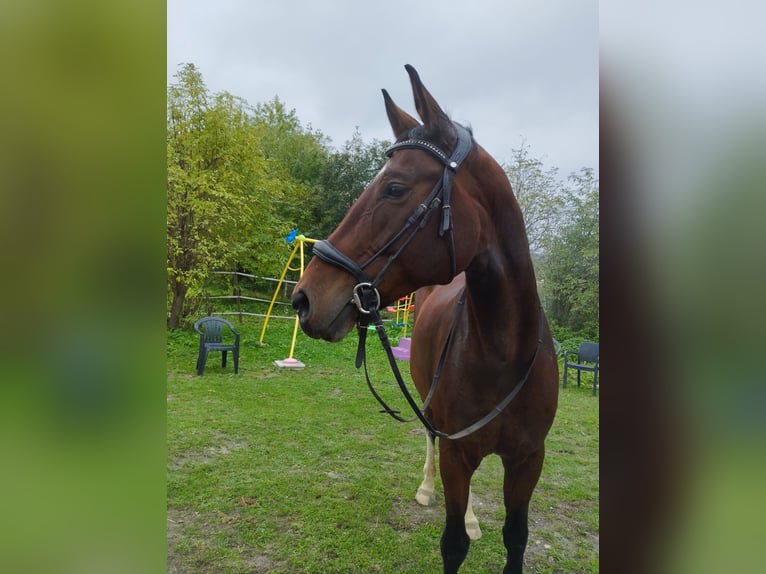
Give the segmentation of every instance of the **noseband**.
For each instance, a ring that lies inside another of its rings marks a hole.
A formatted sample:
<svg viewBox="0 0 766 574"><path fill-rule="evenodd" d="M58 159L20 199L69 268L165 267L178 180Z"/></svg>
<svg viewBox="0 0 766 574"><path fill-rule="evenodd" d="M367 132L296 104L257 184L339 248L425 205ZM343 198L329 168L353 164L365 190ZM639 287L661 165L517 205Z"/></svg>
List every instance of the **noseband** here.
<svg viewBox="0 0 766 574"><path fill-rule="evenodd" d="M453 123L457 136L457 143L454 150L450 156L429 141L409 136L405 140L395 143L386 150L386 156L391 157L395 151L402 149L417 149L425 151L442 163L444 167L441 177L424 201L418 206L399 231L395 234L373 255L366 261L360 265L342 253L327 240L318 241L313 247L313 253L322 260L345 270L355 277L357 284L354 288L350 302L355 304L362 316L368 316L374 310L379 309L381 301L377 288L390 268L419 231L424 228L434 210L442 206L442 218L439 230L439 237L447 235L450 260L450 281L456 274L456 265L453 226L450 202L454 175L470 151L473 142L471 133L461 125ZM374 279L370 279L365 270L403 237L410 231L396 251L389 256L387 261Z"/></svg>

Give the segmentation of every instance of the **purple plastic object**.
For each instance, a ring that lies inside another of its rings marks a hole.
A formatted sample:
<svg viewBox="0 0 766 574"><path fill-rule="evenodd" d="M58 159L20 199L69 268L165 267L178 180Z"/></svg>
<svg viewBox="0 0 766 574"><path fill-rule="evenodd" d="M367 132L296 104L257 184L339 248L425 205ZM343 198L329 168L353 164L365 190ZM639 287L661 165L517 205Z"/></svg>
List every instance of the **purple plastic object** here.
<svg viewBox="0 0 766 574"><path fill-rule="evenodd" d="M399 345L396 347L392 347L392 351L395 358L400 360L409 361L410 359L410 350L411 340L410 338L402 337L399 341Z"/></svg>

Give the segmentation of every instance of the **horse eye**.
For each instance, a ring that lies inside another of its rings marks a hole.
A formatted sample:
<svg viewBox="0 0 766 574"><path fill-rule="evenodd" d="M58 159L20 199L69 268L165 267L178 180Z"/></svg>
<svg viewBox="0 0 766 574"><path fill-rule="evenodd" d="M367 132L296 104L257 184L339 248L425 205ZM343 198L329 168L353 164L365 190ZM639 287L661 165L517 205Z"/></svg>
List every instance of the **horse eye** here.
<svg viewBox="0 0 766 574"><path fill-rule="evenodd" d="M384 197L396 199L397 198L401 198L409 192L409 188L401 184L397 183L389 183L385 188L383 193Z"/></svg>

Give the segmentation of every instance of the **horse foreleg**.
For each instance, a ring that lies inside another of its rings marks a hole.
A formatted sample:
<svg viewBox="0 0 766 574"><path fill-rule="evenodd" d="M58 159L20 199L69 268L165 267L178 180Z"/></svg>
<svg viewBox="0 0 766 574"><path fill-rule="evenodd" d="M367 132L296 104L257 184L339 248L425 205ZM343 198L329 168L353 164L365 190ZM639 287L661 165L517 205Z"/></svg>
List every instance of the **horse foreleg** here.
<svg viewBox="0 0 766 574"><path fill-rule="evenodd" d="M459 568L467 555L470 544L470 539L466 531L465 517L468 507L470 488L470 481L475 468L468 466L466 461L457 448L450 444L446 445L443 440L440 444L440 472L442 479L444 491L446 516L446 524L441 537L440 546L445 574L457 574Z"/></svg>
<svg viewBox="0 0 766 574"><path fill-rule="evenodd" d="M528 509L532 493L538 481L543 464L544 456L544 448L528 458L522 465L514 465L504 457L503 462L505 471L504 480L504 499L506 510L506 518L503 530L503 538L507 553L507 562L502 574L522 574L523 560L528 538Z"/></svg>
<svg viewBox="0 0 766 574"><path fill-rule="evenodd" d="M423 481L417 490L416 497L416 501L423 506L429 506L435 503L435 488L434 483L436 470L435 459L434 436L427 432L426 459L423 469L424 476Z"/></svg>

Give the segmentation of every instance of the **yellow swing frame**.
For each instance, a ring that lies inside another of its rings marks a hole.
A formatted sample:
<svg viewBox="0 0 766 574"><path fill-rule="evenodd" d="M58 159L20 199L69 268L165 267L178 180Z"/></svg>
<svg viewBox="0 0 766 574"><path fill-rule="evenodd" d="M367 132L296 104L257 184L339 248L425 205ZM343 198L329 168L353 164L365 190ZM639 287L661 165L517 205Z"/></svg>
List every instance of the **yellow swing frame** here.
<svg viewBox="0 0 766 574"><path fill-rule="evenodd" d="M305 268L305 256L304 243L315 243L319 240L309 238L301 234L295 237L296 243L283 269L266 314L259 341L260 346L264 345L264 339L273 307L288 271L298 271L301 278ZM306 365L294 358L294 354L299 325L299 318L296 313L294 321L294 327L290 349L288 357L283 360L274 361L275 365L281 368L303 369ZM296 268L291 267L291 263L297 254L300 254L300 266Z"/></svg>

